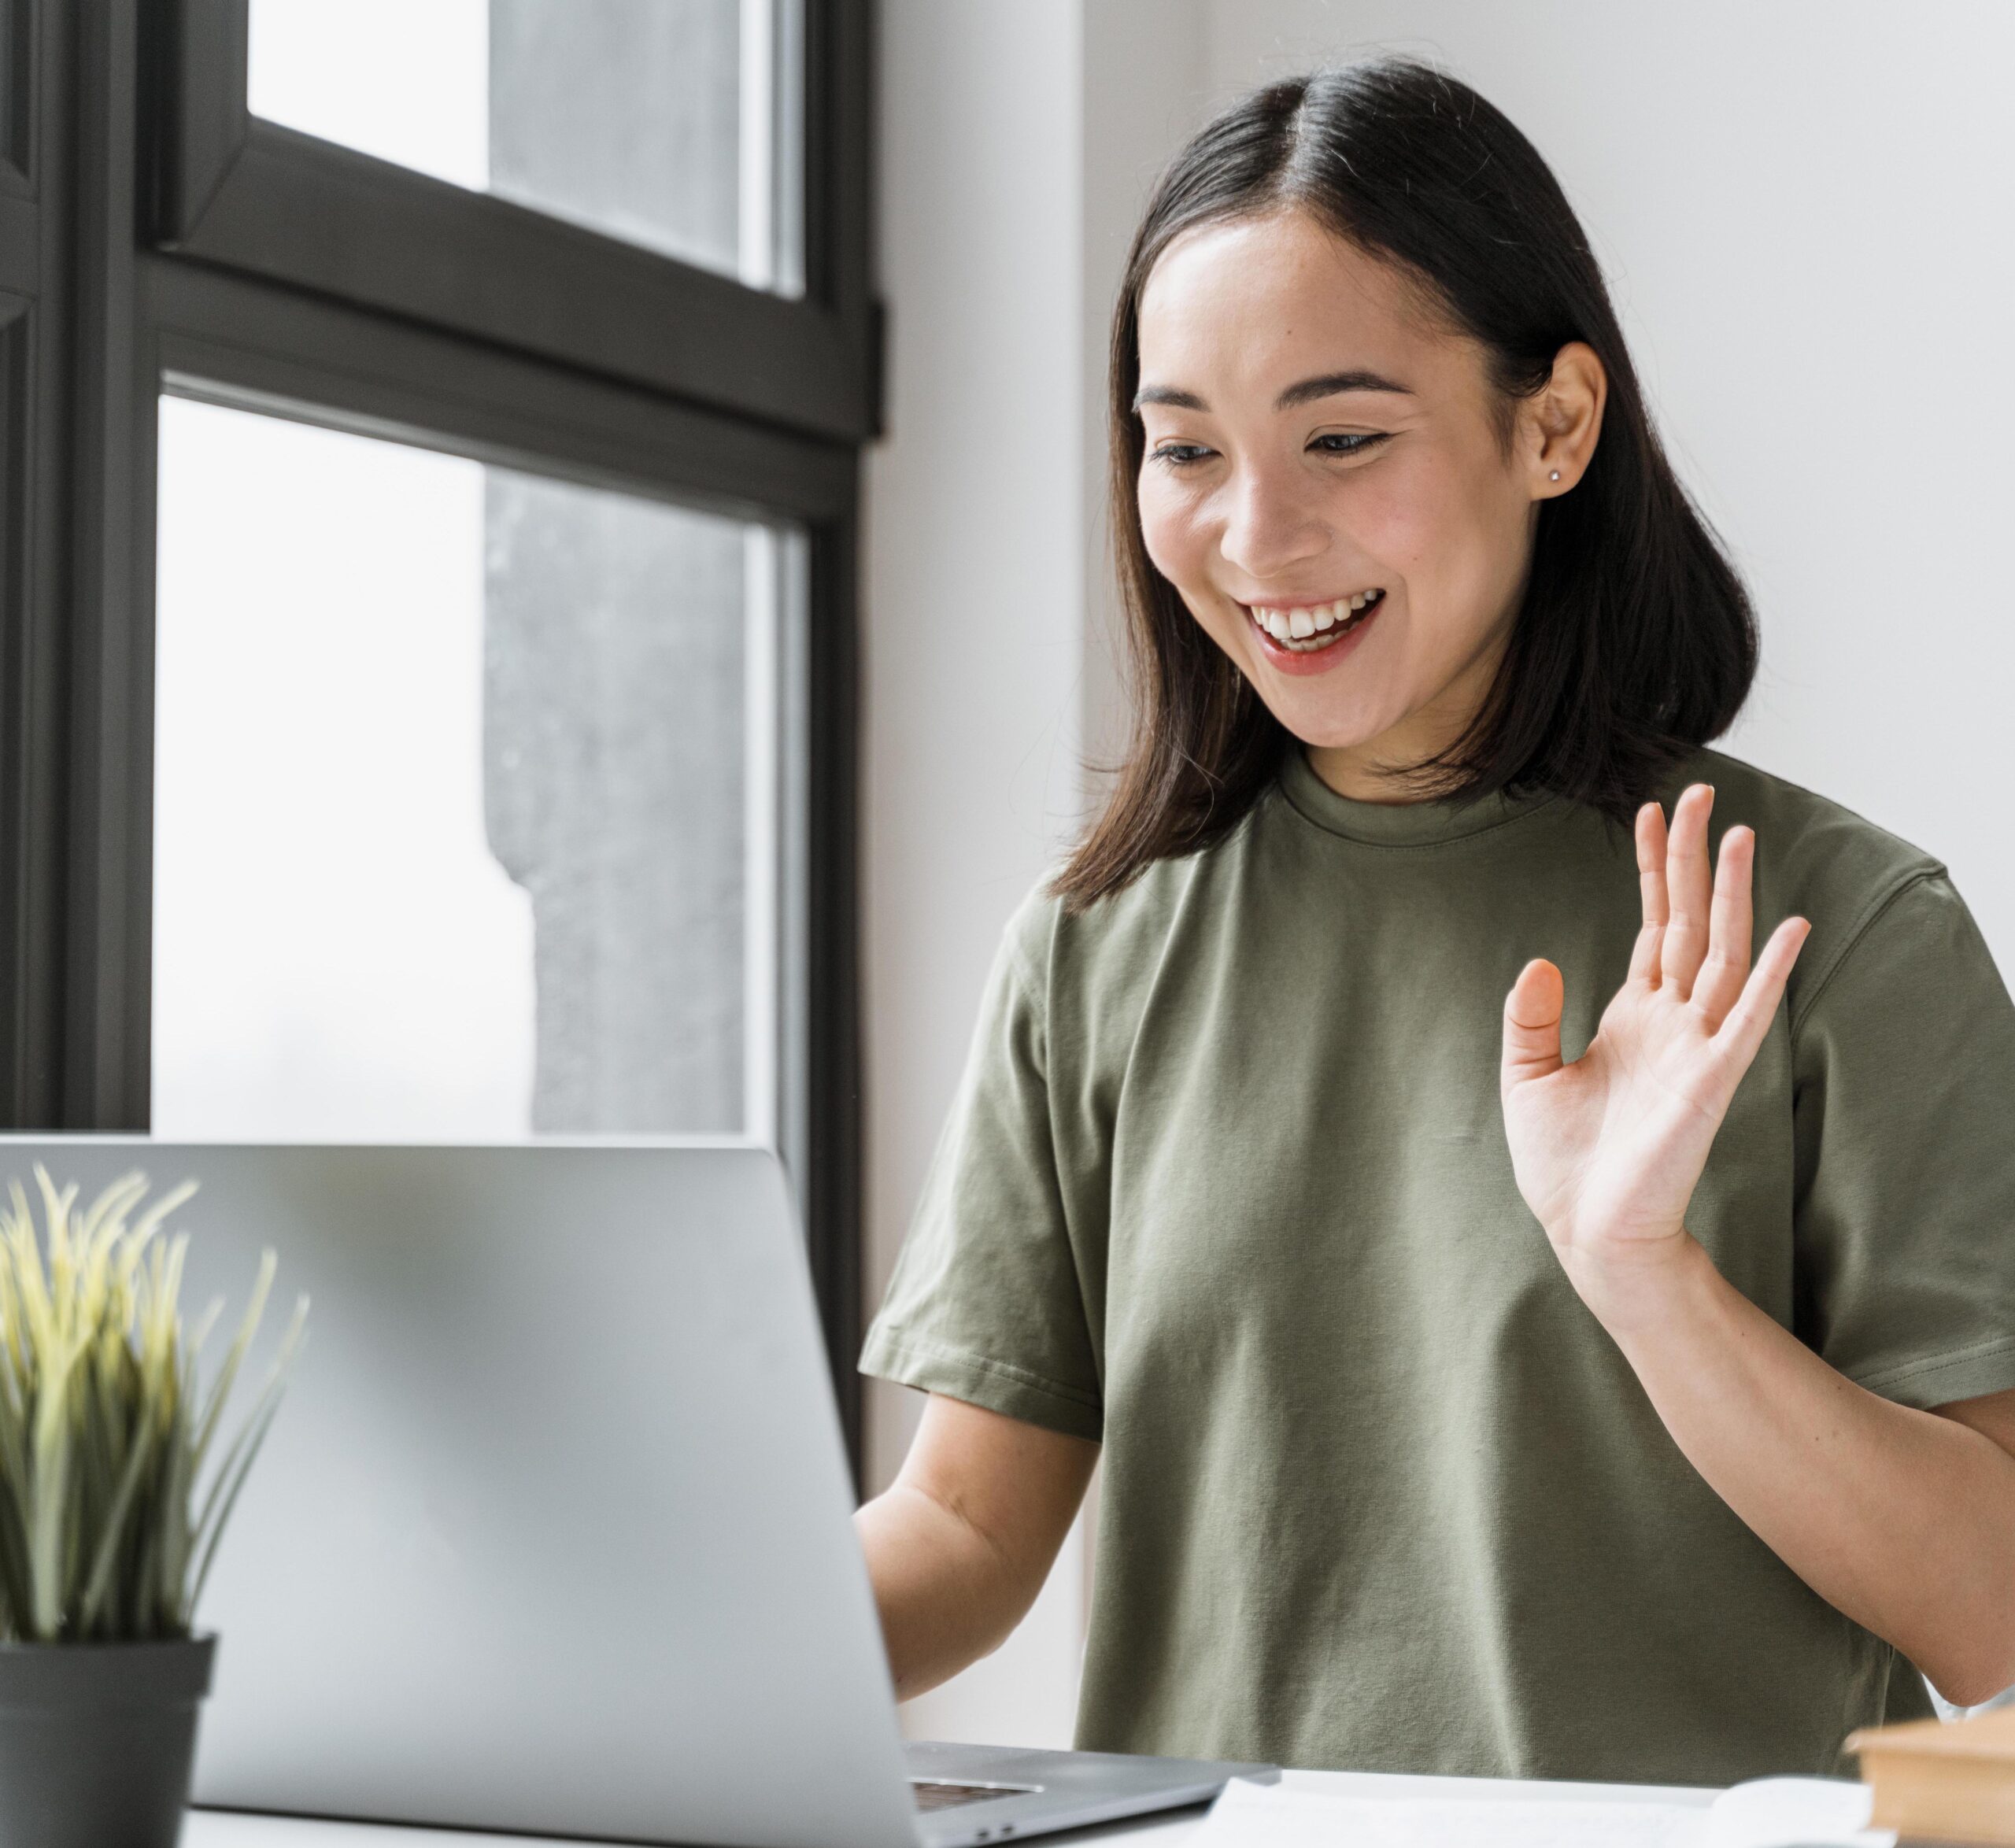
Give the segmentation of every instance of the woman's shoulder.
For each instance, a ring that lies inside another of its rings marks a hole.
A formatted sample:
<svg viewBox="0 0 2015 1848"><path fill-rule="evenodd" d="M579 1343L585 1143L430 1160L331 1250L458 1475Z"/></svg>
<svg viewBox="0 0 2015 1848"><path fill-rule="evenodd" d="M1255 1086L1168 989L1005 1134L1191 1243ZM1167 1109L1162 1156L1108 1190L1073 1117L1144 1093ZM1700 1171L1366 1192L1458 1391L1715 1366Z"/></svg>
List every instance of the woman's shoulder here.
<svg viewBox="0 0 2015 1848"><path fill-rule="evenodd" d="M1096 992L1116 1000L1151 974L1186 918L1196 924L1216 911L1215 896L1227 883L1238 884L1235 871L1247 851L1253 819L1250 815L1211 845L1190 853L1150 863L1126 885L1080 907L1072 907L1055 889L1056 868L1050 869L1019 903L1005 928L1006 948L1023 981L1041 994Z"/></svg>
<svg viewBox="0 0 2015 1848"><path fill-rule="evenodd" d="M1693 781L1706 781L1715 787L1714 833L1740 822L1754 829L1757 845L1754 895L1757 941L1785 915L1804 915L1813 926L1794 974L1793 989L1814 992L1873 922L1905 894L1929 882L1950 890L1947 868L1940 859L1840 803L1725 752L1703 749L1684 767L1671 793Z"/></svg>
<svg viewBox="0 0 2015 1848"><path fill-rule="evenodd" d="M1842 856L1872 872L1885 867L1899 872L1943 867L1935 856L1843 804L1724 752L1703 748L1686 763L1673 781L1673 794L1692 781L1705 780L1716 788L1715 829L1742 821L1758 828L1773 825L1786 848L1805 847L1827 856Z"/></svg>

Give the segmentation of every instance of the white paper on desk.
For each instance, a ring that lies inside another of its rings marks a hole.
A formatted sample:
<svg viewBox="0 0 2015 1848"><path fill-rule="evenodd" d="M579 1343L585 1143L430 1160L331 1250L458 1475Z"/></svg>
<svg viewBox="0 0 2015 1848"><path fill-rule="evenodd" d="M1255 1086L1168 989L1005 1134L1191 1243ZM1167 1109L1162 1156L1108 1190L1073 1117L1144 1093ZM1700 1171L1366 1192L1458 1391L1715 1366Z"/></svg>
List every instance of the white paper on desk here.
<svg viewBox="0 0 2015 1848"><path fill-rule="evenodd" d="M1873 1806L1873 1789L1865 1783L1779 1776L1750 1780L1721 1791L1706 1810L1708 1848L1783 1848L1790 1844L1846 1844L1850 1848L1894 1848L1896 1831L1867 1828Z"/></svg>
<svg viewBox="0 0 2015 1848"><path fill-rule="evenodd" d="M1228 1783L1191 1841L1190 1848L1894 1848L1895 1832L1865 1828L1871 1798L1866 1787L1831 1780L1776 1778L1736 1787L1703 1809L1649 1802L1527 1798L1372 1797L1338 1794L1235 1779Z"/></svg>

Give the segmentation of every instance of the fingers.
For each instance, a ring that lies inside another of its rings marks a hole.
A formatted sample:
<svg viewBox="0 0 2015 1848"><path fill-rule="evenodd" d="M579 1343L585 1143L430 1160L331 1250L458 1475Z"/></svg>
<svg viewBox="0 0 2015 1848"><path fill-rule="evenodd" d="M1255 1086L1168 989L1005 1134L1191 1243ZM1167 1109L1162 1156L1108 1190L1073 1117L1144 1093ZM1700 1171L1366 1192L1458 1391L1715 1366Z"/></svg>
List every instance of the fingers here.
<svg viewBox="0 0 2015 1848"><path fill-rule="evenodd" d="M1691 1000L1706 1015L1710 1031L1717 1029L1728 1009L1734 1004L1750 972L1752 930L1752 890L1754 852L1754 832L1745 826L1728 828L1721 840L1715 870L1707 954L1693 985Z"/></svg>
<svg viewBox="0 0 2015 1848"><path fill-rule="evenodd" d="M1714 1036L1716 1045L1722 1048L1738 1076L1747 1069L1768 1033L1798 954L1810 930L1809 920L1795 916L1784 919L1773 932L1740 995Z"/></svg>
<svg viewBox="0 0 2015 1848"><path fill-rule="evenodd" d="M1544 959L1528 962L1507 996L1504 1014L1501 1091L1507 1093L1517 1084L1547 1075L1562 1067L1560 1029L1564 1007L1564 981L1558 967Z"/></svg>
<svg viewBox="0 0 2015 1848"><path fill-rule="evenodd" d="M1690 785L1675 804L1666 859L1665 878L1669 896L1670 915L1659 950L1661 982L1675 986L1680 999L1688 999L1709 947L1712 884L1707 853L1707 826L1714 795L1710 785Z"/></svg>
<svg viewBox="0 0 2015 1848"><path fill-rule="evenodd" d="M1657 802L1649 802L1641 806L1636 817L1636 844L1643 919L1630 960L1629 975L1633 978L1647 978L1655 986L1661 978L1660 951L1669 913L1666 876L1666 840L1663 811Z"/></svg>

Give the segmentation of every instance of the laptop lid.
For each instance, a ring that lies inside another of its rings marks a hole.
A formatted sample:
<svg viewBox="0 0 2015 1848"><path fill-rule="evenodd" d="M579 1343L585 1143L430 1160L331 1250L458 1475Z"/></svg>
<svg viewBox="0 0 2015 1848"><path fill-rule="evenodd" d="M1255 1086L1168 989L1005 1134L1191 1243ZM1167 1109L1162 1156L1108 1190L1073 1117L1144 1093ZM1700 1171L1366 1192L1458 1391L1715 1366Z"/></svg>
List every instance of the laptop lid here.
<svg viewBox="0 0 2015 1848"><path fill-rule="evenodd" d="M42 1162L85 1200L135 1166L161 1192L189 1177L202 1187L170 1223L190 1233L184 1320L216 1295L240 1308L264 1245L279 1253L275 1297L247 1376L255 1383L298 1292L312 1298L307 1349L227 1532L196 1621L220 1636L214 1688L202 1715L194 1802L263 1811L742 1848L888 1848L917 1839L878 1620L849 1517L854 1505L805 1262L775 1158L745 1148L686 1142L379 1146L180 1144L138 1138L0 1137L0 1181Z"/></svg>

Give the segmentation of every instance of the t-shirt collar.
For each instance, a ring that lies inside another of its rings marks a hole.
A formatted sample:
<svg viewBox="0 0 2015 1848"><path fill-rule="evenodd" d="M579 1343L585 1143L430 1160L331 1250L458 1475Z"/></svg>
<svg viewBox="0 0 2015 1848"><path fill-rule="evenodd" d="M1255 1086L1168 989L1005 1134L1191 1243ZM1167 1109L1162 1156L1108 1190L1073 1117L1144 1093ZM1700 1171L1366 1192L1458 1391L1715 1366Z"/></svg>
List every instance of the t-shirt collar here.
<svg viewBox="0 0 2015 1848"><path fill-rule="evenodd" d="M1372 802L1344 796L1329 787L1314 771L1302 747L1297 745L1288 752L1280 777L1284 794L1297 811L1320 828L1347 839L1380 845L1436 845L1468 838L1554 806L1561 798L1547 793L1511 796L1500 791L1466 801L1440 800L1408 802Z"/></svg>

